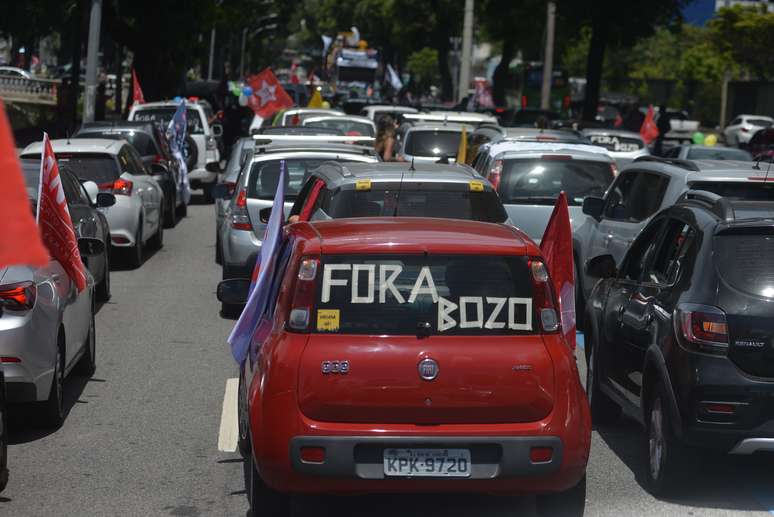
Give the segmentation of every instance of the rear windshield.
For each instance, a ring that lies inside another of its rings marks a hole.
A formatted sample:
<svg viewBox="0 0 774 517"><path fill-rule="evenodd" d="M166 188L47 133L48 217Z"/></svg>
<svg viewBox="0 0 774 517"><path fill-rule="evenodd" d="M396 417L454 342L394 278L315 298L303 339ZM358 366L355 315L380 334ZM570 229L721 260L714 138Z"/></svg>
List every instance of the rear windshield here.
<svg viewBox="0 0 774 517"><path fill-rule="evenodd" d="M380 256L344 255L324 257L318 277L317 311L314 320L317 331L354 334L416 335L419 328L425 327L430 334L455 335L529 334L535 326L534 312L532 308L532 286L527 257L475 256L454 255L448 256Z"/></svg>
<svg viewBox="0 0 774 517"><path fill-rule="evenodd" d="M510 204L549 204L553 205L560 192L564 191L567 195L569 204L579 206L586 196L602 196L614 177L610 163L571 159L563 160L517 159L504 160L499 190L503 203Z"/></svg>
<svg viewBox="0 0 774 517"><path fill-rule="evenodd" d="M340 190L329 193L327 198L323 200L322 209L331 218L393 216L447 218L480 221L497 223L504 222L507 218L506 212L496 193L492 191L471 192L467 184L441 184L435 183L427 185L404 183L399 192L397 186L385 188L375 188L369 191Z"/></svg>
<svg viewBox="0 0 774 517"><path fill-rule="evenodd" d="M134 114L133 120L140 121L148 121L157 122L161 128L166 129L176 110L175 106L166 108L150 108L137 110ZM187 126L188 134L203 134L204 132L201 119L198 110L188 108L186 112Z"/></svg>
<svg viewBox="0 0 774 517"><path fill-rule="evenodd" d="M762 127L769 127L774 123L770 120L766 119L748 119L748 123L751 125Z"/></svg>
<svg viewBox="0 0 774 517"><path fill-rule="evenodd" d="M115 158L109 155L101 154L77 154L57 153L57 160L60 167L66 166L82 181L93 181L99 185L114 182L120 175L120 173Z"/></svg>
<svg viewBox="0 0 774 517"><path fill-rule="evenodd" d="M281 160L270 160L253 163L247 183L247 198L270 200L274 199L279 180ZM310 158L288 159L284 160L288 171L288 183L285 187L285 201L294 200L313 170L325 162L332 161L332 158Z"/></svg>
<svg viewBox="0 0 774 517"><path fill-rule="evenodd" d="M101 138L115 140L126 140L137 150L140 155L144 157L151 156L155 156L158 152L151 136L143 132L132 130L106 130L102 131L81 131L73 138Z"/></svg>
<svg viewBox="0 0 774 517"><path fill-rule="evenodd" d="M318 127L338 130L343 134L349 136L374 136L374 129L370 124L359 121L355 121L344 118L338 119L331 119L309 122L304 127Z"/></svg>
<svg viewBox="0 0 774 517"><path fill-rule="evenodd" d="M596 134L592 134L587 137L592 144L603 147L612 152L634 152L644 148L644 143L641 139L625 137L613 135Z"/></svg>
<svg viewBox="0 0 774 517"><path fill-rule="evenodd" d="M40 179L40 159L30 159L24 158L20 160L25 181L26 190L29 198L37 200L38 195L38 191Z"/></svg>
<svg viewBox="0 0 774 517"><path fill-rule="evenodd" d="M774 234L766 233L762 228L760 233L729 234L716 236L714 242L714 252L717 268L721 277L732 287L747 293L774 299Z"/></svg>
<svg viewBox="0 0 774 517"><path fill-rule="evenodd" d="M749 152L739 149L718 147L716 148L690 148L686 159L697 160L729 160L752 161L752 156Z"/></svg>
<svg viewBox="0 0 774 517"><path fill-rule="evenodd" d="M403 151L410 156L427 157L440 157L445 155L451 157L456 157L460 141L461 132L455 131L410 131L407 136Z"/></svg>
<svg viewBox="0 0 774 517"><path fill-rule="evenodd" d="M774 184L766 182L728 182L714 181L712 182L694 182L689 185L691 189L711 192L723 197L732 199L753 200L769 200L774 201Z"/></svg>

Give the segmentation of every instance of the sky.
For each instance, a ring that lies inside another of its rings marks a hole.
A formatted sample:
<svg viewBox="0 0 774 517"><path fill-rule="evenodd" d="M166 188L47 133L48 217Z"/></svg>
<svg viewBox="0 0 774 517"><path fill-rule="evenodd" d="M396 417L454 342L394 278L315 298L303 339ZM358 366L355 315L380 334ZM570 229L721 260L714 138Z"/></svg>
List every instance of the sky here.
<svg viewBox="0 0 774 517"><path fill-rule="evenodd" d="M714 15L715 0L693 0L688 6L683 9L683 14L686 21L691 24L696 25L703 25Z"/></svg>

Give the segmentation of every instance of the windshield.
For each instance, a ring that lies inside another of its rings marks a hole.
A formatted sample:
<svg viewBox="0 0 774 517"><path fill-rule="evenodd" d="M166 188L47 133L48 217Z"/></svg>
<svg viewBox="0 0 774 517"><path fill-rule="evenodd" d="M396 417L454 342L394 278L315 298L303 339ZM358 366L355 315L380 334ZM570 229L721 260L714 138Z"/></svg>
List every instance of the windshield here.
<svg viewBox="0 0 774 517"><path fill-rule="evenodd" d="M165 107L163 108L151 108L139 109L134 113L133 120L142 121L150 121L159 123L160 127L165 131L176 110L176 107ZM204 130L198 110L189 108L186 112L187 126L188 134L203 134Z"/></svg>
<svg viewBox="0 0 774 517"><path fill-rule="evenodd" d="M75 154L57 153L57 160L60 167L66 166L82 181L93 181L99 185L102 185L114 182L120 175L117 163L113 156L102 154Z"/></svg>
<svg viewBox="0 0 774 517"><path fill-rule="evenodd" d="M404 147L404 153L411 156L426 157L439 157L443 156L456 157L460 141L461 131L427 130L416 131L416 130L408 133Z"/></svg>
<svg viewBox="0 0 774 517"><path fill-rule="evenodd" d="M572 159L553 159L549 160L533 159L505 159L503 165L499 193L504 203L522 204L549 204L553 205L560 192L564 191L567 195L569 204L579 206L588 195L601 197L614 178L611 163Z"/></svg>
<svg viewBox="0 0 774 517"><path fill-rule="evenodd" d="M279 180L281 159L256 162L253 163L251 168L247 186L247 194L248 198L268 200L274 199ZM284 159L288 173L288 183L285 187L285 200L290 201L295 199L304 184L311 174L311 172L325 162L335 160L331 157Z"/></svg>
<svg viewBox="0 0 774 517"><path fill-rule="evenodd" d="M322 209L331 218L359 217L398 216L446 218L501 223L507 219L507 215L496 193L491 191L471 192L467 184L430 184L425 187L404 183L400 190L395 186L387 188L375 188L369 191L341 190L335 191L323 200Z"/></svg>
<svg viewBox="0 0 774 517"><path fill-rule="evenodd" d="M753 159L752 155L748 152L740 149L718 147L716 148L690 148L686 159L697 160L729 160L752 161Z"/></svg>
<svg viewBox="0 0 774 517"><path fill-rule="evenodd" d="M340 117L330 119L313 121L305 123L305 127L314 127L338 130L343 134L349 136L375 136L373 125L360 121L356 121Z"/></svg>
<svg viewBox="0 0 774 517"><path fill-rule="evenodd" d="M429 334L457 335L489 335L530 333L535 326L535 313L532 309L532 286L527 257L475 256L454 255L444 256L386 256L341 255L325 256L318 279L317 314L313 321L317 322L318 330L346 334L416 335L419 324L427 327Z"/></svg>
<svg viewBox="0 0 774 517"><path fill-rule="evenodd" d="M766 119L748 119L748 123L751 125L762 127L769 127L774 123L772 120Z"/></svg>
<svg viewBox="0 0 774 517"><path fill-rule="evenodd" d="M120 130L110 129L112 130L94 131L81 131L73 137L76 138L101 138L115 140L119 140L123 139L128 141L138 152L142 157L155 156L158 152L151 136L143 132L132 130Z"/></svg>
<svg viewBox="0 0 774 517"><path fill-rule="evenodd" d="M760 228L760 233L751 233L749 229L745 229L744 234L727 234L716 236L714 242L716 264L721 277L731 286L744 292L769 298L774 298L774 236L764 228Z"/></svg>

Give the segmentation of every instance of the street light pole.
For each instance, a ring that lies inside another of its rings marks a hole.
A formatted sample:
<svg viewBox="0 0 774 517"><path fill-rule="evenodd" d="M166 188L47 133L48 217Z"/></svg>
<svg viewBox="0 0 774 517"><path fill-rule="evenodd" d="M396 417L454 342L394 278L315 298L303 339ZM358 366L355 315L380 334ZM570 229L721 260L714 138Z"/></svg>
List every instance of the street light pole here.
<svg viewBox="0 0 774 517"><path fill-rule="evenodd" d="M472 56L472 42L473 22L474 0L466 0L464 10L463 30L462 39L462 56L460 65L459 94L458 101L467 96L470 85L470 76Z"/></svg>
<svg viewBox="0 0 774 517"><path fill-rule="evenodd" d="M245 77L245 59L246 41L248 29L244 28L242 32L241 48L240 67L240 79Z"/></svg>
<svg viewBox="0 0 774 517"><path fill-rule="evenodd" d="M208 80L213 80L213 74L215 42L216 32L215 28L211 29L210 47L208 69Z"/></svg>
<svg viewBox="0 0 774 517"><path fill-rule="evenodd" d="M87 53L86 80L86 86L83 119L84 122L93 122L95 117L97 70L101 20L102 0L92 0L91 5Z"/></svg>
<svg viewBox="0 0 774 517"><path fill-rule="evenodd" d="M554 1L548 1L547 6L546 39L545 52L543 64L543 72L541 92L541 109L546 110L550 109L550 103L553 74L553 61L555 33L555 21L556 5Z"/></svg>

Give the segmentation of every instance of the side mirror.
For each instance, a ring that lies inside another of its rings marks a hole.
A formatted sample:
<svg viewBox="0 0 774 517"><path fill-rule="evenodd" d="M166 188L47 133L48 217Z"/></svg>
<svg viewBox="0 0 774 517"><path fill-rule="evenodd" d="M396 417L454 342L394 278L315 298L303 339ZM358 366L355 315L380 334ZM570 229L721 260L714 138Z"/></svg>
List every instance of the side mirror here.
<svg viewBox="0 0 774 517"><path fill-rule="evenodd" d="M220 199L227 199L233 196L229 191L228 186L224 183L219 183L214 186L212 190L212 194L213 198Z"/></svg>
<svg viewBox="0 0 774 517"><path fill-rule="evenodd" d="M96 197L96 206L103 208L109 207L115 205L116 201L115 195L111 193L98 193Z"/></svg>
<svg viewBox="0 0 774 517"><path fill-rule="evenodd" d="M150 167L150 171L152 175L162 175L168 172L168 169L166 165L159 163L153 163Z"/></svg>
<svg viewBox="0 0 774 517"><path fill-rule="evenodd" d="M223 128L221 124L214 124L211 126L211 130L214 137L218 137L222 136L223 132Z"/></svg>
<svg viewBox="0 0 774 517"><path fill-rule="evenodd" d="M221 171L220 165L219 162L211 162L206 164L205 169L209 172L220 173Z"/></svg>
<svg viewBox="0 0 774 517"><path fill-rule="evenodd" d="M588 275L594 278L598 278L602 279L615 277L617 274L617 269L615 261L612 255L607 254L595 257L587 261L585 269L587 274Z"/></svg>
<svg viewBox="0 0 774 517"><path fill-rule="evenodd" d="M217 298L221 303L237 305L245 304L249 295L250 280L248 279L238 278L240 279L227 279L220 282L217 287Z"/></svg>
<svg viewBox="0 0 774 517"><path fill-rule="evenodd" d="M79 251L82 257L87 257L94 256L102 254L105 250L105 246L103 242L98 239L82 237L78 239L78 245Z"/></svg>
<svg viewBox="0 0 774 517"><path fill-rule="evenodd" d="M99 188L97 184L93 181L86 181L82 184L88 196L89 200L92 205L98 205L98 200Z"/></svg>
<svg viewBox="0 0 774 517"><path fill-rule="evenodd" d="M259 218L261 223L268 224L271 215L272 209L271 207L267 207L262 209L259 211Z"/></svg>
<svg viewBox="0 0 774 517"><path fill-rule="evenodd" d="M599 197L588 196L583 200L582 210L584 214L589 215L597 219L601 217L603 212L604 206L604 199Z"/></svg>

